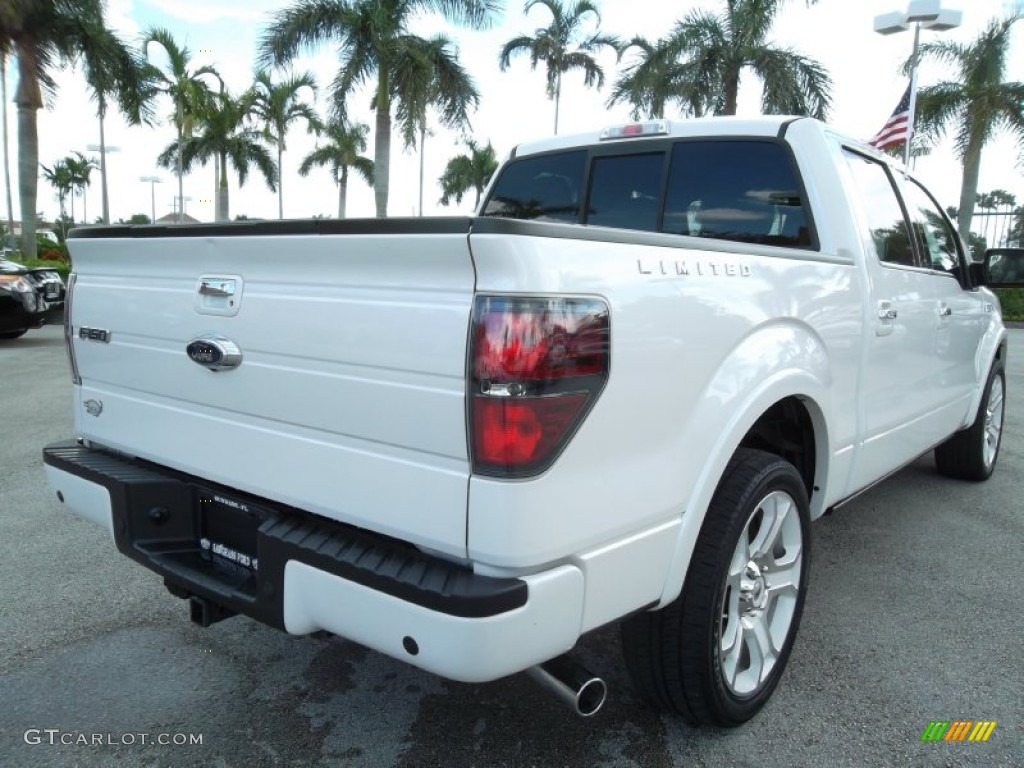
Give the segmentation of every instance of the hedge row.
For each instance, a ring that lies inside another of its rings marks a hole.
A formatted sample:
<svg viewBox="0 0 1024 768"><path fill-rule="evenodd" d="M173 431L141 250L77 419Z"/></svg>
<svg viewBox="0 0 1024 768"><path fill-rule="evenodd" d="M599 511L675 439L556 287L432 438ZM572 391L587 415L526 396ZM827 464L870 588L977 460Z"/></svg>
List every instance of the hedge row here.
<svg viewBox="0 0 1024 768"><path fill-rule="evenodd" d="M1014 289L996 289L995 292L999 298L1002 309L1004 319L1009 320L1024 321L1024 289L1012 288Z"/></svg>

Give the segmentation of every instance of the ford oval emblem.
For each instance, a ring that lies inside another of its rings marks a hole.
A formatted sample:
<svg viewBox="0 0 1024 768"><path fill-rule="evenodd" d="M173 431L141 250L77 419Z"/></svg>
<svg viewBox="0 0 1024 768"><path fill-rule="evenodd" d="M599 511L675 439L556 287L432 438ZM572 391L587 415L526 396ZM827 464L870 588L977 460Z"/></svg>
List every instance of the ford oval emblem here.
<svg viewBox="0 0 1024 768"><path fill-rule="evenodd" d="M186 346L186 353L192 361L212 371L218 371L237 367L242 362L242 355L238 346L233 342L225 337L214 334L208 334L194 339Z"/></svg>

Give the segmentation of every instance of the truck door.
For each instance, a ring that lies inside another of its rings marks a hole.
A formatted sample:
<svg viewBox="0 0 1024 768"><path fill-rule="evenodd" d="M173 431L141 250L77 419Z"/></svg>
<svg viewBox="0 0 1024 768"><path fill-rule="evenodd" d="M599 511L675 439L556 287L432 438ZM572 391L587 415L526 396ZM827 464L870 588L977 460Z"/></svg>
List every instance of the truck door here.
<svg viewBox="0 0 1024 768"><path fill-rule="evenodd" d="M940 400L947 406L938 419L947 433L955 430L962 424L979 381L987 372L977 370L977 353L989 319L983 297L969 287L962 243L948 217L923 186L910 178L897 176L897 184L902 193L911 221L919 256L928 272L922 276L922 285L937 304L938 319L934 352Z"/></svg>
<svg viewBox="0 0 1024 768"><path fill-rule="evenodd" d="M942 370L935 352L940 325L950 319L943 315L935 277L923 264L914 240L914 231L891 174L885 164L845 148L844 153L853 180L855 212L862 226L868 288L865 298L866 334L861 380L860 444L851 482L851 489L862 488L929 449L949 431L935 416L948 407L948 392L943 388Z"/></svg>

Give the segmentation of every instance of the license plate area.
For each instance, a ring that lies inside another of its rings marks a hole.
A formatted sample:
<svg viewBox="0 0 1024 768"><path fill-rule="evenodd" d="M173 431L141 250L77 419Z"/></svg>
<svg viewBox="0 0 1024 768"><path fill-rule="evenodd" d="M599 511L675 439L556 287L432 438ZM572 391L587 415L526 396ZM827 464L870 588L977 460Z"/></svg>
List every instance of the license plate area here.
<svg viewBox="0 0 1024 768"><path fill-rule="evenodd" d="M196 505L199 524L199 554L202 559L220 571L238 578L255 577L259 567L258 548L257 544L259 527L268 516L268 512L247 502L199 487L196 491Z"/></svg>

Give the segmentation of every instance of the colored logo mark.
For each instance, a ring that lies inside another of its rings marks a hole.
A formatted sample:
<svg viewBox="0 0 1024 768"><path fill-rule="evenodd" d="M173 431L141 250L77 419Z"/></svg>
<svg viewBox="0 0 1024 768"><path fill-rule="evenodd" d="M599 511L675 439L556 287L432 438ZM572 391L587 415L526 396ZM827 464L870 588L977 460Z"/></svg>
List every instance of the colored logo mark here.
<svg viewBox="0 0 1024 768"><path fill-rule="evenodd" d="M998 721L931 721L924 731L920 739L923 742L954 741L988 741Z"/></svg>

